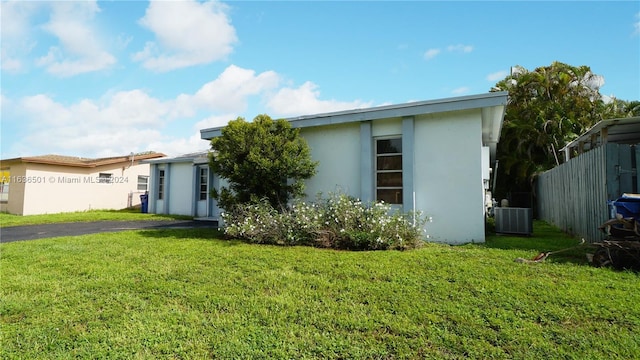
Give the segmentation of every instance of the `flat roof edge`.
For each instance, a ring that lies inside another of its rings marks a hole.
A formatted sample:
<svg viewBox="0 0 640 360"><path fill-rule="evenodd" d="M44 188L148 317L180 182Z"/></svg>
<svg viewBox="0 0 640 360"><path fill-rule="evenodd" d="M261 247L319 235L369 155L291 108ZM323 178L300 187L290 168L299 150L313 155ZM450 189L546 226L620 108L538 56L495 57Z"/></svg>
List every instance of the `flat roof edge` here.
<svg viewBox="0 0 640 360"><path fill-rule="evenodd" d="M413 102L359 109L348 110L287 118L284 119L289 121L294 128L298 128L355 122L395 117L414 116L414 115L456 111L478 108L506 105L508 98L508 92L504 91L500 92L492 92L480 94ZM207 140L221 135L221 131L224 126L204 129L200 130L201 138Z"/></svg>

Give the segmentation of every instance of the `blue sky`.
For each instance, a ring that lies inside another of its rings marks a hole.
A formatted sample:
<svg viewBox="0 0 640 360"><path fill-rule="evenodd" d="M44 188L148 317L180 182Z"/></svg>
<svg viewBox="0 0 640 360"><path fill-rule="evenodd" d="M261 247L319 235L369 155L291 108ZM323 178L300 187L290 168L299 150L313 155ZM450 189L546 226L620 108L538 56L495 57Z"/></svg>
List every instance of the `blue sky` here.
<svg viewBox="0 0 640 360"><path fill-rule="evenodd" d="M530 70L559 61L575 66L586 65L605 80L600 93L626 100L640 100L640 1L609 2L483 2L378 2L359 1L341 2L291 1L282 2L150 1L5 1L1 1L1 158L53 154L89 157L113 156L151 150L173 155L206 149L209 145L199 138L199 129L223 125L239 116L251 119L262 112L276 118L483 93L508 74L511 66L520 65Z"/></svg>

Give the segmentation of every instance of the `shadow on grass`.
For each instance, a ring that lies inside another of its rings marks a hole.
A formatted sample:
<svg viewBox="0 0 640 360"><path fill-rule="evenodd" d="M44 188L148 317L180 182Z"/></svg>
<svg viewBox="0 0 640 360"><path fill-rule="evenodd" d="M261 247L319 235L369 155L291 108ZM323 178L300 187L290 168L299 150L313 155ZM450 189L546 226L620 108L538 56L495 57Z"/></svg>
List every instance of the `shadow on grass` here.
<svg viewBox="0 0 640 360"><path fill-rule="evenodd" d="M484 247L491 248L509 250L532 250L537 254L543 252L553 252L562 251L550 255L546 261L557 262L569 262L579 264L588 265L586 253L593 253L594 249L587 244L580 246L581 239L569 235L564 233L559 229L542 221L534 221L533 228L533 234L530 236L524 236L497 234L494 233L487 235Z"/></svg>
<svg viewBox="0 0 640 360"><path fill-rule="evenodd" d="M201 227L203 228L172 228L168 229L164 228L151 229L147 229L139 231L139 234L144 237L162 239L167 239L171 238L176 239L187 239L210 240L220 240L221 243L227 246L233 246L241 244L243 243L238 240L227 240L222 231L216 229Z"/></svg>

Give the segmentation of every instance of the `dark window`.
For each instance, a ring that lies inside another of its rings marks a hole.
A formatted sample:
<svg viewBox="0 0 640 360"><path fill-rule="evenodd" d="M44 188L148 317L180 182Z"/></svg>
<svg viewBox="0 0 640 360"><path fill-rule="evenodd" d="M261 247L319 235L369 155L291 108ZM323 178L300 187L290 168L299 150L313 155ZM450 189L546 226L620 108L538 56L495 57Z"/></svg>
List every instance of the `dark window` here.
<svg viewBox="0 0 640 360"><path fill-rule="evenodd" d="M165 171L163 170L159 170L158 175L158 199L161 200L163 199L164 195L164 189Z"/></svg>
<svg viewBox="0 0 640 360"><path fill-rule="evenodd" d="M98 179L98 183L108 184L112 182L112 178L111 180L112 174L108 173L99 173Z"/></svg>
<svg viewBox="0 0 640 360"><path fill-rule="evenodd" d="M208 176L208 172L206 168L200 168L199 173L199 180L200 188L199 199L202 200L206 200L208 195L208 188L207 184Z"/></svg>
<svg viewBox="0 0 640 360"><path fill-rule="evenodd" d="M380 139L376 140L376 200L392 204L402 204L403 198L402 146L402 138L393 138L391 139Z"/></svg>

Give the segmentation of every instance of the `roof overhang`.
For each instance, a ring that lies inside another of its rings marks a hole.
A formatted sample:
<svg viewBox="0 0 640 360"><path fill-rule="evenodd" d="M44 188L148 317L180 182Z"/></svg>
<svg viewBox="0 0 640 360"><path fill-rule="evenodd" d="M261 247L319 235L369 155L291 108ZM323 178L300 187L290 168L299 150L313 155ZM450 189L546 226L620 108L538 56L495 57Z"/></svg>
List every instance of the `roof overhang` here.
<svg viewBox="0 0 640 360"><path fill-rule="evenodd" d="M49 165L83 168L95 168L101 166L123 164L128 164L134 161L137 162L142 162L145 160L167 156L163 153L150 152L144 153L106 158L85 158L57 155L47 155L27 157L22 157L0 160L1 166L17 165L15 164L25 163Z"/></svg>
<svg viewBox="0 0 640 360"><path fill-rule="evenodd" d="M600 121L584 133L561 149L565 154L565 160L569 159L573 150L575 150L579 153L589 150L607 143L635 144L640 143L640 117L636 117L609 119Z"/></svg>
<svg viewBox="0 0 640 360"><path fill-rule="evenodd" d="M295 117L286 119L295 128L301 128L331 125L390 118L398 118L438 113L476 109L482 109L482 135L483 145L490 147L491 157L495 159L496 147L499 139L509 92L492 92L484 94L456 97L376 107ZM201 130L201 139L208 140L220 136L223 127L206 128Z"/></svg>
<svg viewBox="0 0 640 360"><path fill-rule="evenodd" d="M182 163L202 164L209 162L209 150L199 152L186 154L173 157L169 157L157 159L149 160L142 161L142 163L153 164Z"/></svg>
<svg viewBox="0 0 640 360"><path fill-rule="evenodd" d="M499 141L501 133L505 111L506 105L506 100L504 105L496 105L482 108L482 138L483 146L489 147L490 151L490 157L492 162L496 159L497 145Z"/></svg>

